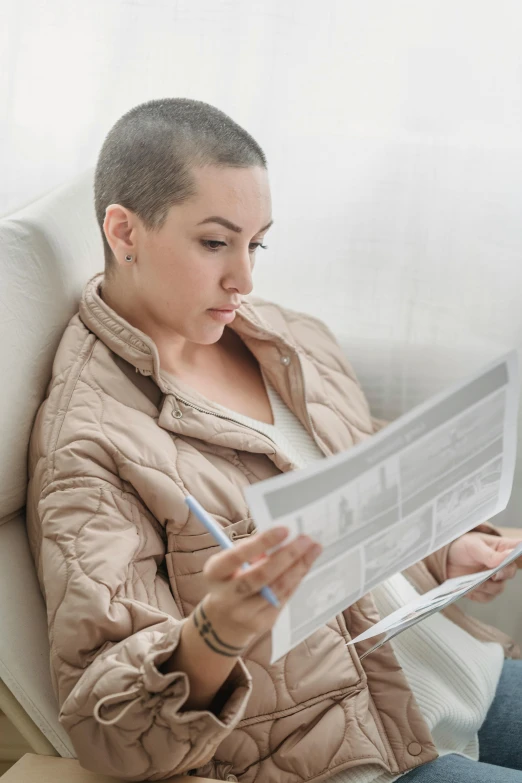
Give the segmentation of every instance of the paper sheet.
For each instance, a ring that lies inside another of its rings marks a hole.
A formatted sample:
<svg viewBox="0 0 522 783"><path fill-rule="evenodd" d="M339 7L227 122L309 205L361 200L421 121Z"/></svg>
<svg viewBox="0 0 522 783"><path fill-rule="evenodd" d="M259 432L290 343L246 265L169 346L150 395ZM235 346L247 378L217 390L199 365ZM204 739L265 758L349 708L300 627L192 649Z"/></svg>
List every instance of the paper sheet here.
<svg viewBox="0 0 522 783"><path fill-rule="evenodd" d="M383 638L359 657L363 658L403 631L432 614L439 611L470 592L505 567L522 555L522 543L519 543L511 552L507 552L504 560L495 568L447 580L439 586L428 592L392 613L360 635L348 642L349 645L384 634Z"/></svg>
<svg viewBox="0 0 522 783"><path fill-rule="evenodd" d="M517 355L514 351L492 363L482 371L419 406L362 443L345 452L317 461L301 470L293 471L252 485L243 491L259 531L284 523L294 537L303 531L322 544L323 552L279 616L272 633L272 663L375 586L505 509L510 495L515 464L517 417L519 391Z"/></svg>

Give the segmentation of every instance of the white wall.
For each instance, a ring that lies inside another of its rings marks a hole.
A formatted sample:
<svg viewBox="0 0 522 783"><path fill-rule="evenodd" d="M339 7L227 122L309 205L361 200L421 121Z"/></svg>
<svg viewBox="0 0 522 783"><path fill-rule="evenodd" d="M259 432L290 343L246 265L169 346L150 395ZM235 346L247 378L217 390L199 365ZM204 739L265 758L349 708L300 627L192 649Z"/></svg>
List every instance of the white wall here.
<svg viewBox="0 0 522 783"><path fill-rule="evenodd" d="M522 4L517 0L329 0L82 0L3 0L0 39L0 168L2 175L0 214L6 214L93 164L105 134L123 111L147 99L179 95L205 100L224 110L252 133L267 152L272 179L275 225L266 238L270 249L258 259L257 292L321 316L347 340L363 380L366 367L382 361L382 387L369 389L375 407L399 413L446 381L506 347L522 345ZM517 475L516 503L505 522L518 521L517 508L522 497L522 468Z"/></svg>

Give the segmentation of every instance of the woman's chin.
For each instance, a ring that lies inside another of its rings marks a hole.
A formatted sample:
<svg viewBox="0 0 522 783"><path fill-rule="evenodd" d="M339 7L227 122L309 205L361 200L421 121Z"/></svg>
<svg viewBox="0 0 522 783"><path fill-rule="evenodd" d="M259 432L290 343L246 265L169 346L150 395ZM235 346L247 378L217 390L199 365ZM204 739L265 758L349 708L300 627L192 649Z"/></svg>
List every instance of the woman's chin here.
<svg viewBox="0 0 522 783"><path fill-rule="evenodd" d="M209 327L208 323L205 327L193 331L194 338L189 341L202 345L211 345L217 343L222 338L225 328L223 324L211 323Z"/></svg>

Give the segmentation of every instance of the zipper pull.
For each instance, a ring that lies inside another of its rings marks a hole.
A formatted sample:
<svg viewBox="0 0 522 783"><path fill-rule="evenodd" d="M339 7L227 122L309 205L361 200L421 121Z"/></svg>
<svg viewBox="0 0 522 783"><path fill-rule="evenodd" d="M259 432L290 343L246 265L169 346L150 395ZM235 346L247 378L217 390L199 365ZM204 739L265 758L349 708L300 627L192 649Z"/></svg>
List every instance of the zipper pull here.
<svg viewBox="0 0 522 783"><path fill-rule="evenodd" d="M183 415L183 414L179 406L177 399L175 395L173 395L174 403L174 407L172 411L172 416L176 419L181 419Z"/></svg>

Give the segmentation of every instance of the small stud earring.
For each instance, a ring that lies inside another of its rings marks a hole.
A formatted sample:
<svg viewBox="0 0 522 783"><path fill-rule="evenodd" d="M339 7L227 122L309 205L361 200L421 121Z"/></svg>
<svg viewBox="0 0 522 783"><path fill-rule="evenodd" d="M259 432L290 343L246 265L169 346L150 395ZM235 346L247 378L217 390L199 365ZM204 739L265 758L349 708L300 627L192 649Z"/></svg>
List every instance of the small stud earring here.
<svg viewBox="0 0 522 783"><path fill-rule="evenodd" d="M126 255L125 257L125 261L128 262L132 262L133 260L133 256L131 255Z"/></svg>

